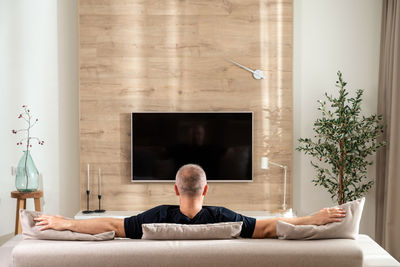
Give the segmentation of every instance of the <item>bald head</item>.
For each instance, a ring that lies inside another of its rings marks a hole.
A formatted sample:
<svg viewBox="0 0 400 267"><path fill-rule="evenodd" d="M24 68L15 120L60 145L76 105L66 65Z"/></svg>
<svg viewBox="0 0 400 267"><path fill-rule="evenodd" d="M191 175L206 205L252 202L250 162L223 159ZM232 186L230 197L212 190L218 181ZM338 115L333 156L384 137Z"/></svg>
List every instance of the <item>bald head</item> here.
<svg viewBox="0 0 400 267"><path fill-rule="evenodd" d="M199 165L193 164L188 164L181 167L178 171L176 175L176 184L181 195L194 196L200 196L202 193L206 184L206 175L203 169Z"/></svg>

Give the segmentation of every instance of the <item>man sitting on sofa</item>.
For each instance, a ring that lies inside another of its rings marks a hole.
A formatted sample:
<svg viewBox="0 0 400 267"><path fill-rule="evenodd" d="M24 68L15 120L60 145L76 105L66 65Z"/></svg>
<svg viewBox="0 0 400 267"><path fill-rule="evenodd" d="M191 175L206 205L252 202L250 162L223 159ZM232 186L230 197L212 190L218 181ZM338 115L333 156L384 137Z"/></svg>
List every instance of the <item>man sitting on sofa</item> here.
<svg viewBox="0 0 400 267"><path fill-rule="evenodd" d="M72 220L57 216L42 215L35 218L36 224L42 226L41 230L51 229L58 230L72 230L70 231L92 234L96 234L108 231L115 231L117 237L124 237L140 239L142 235L141 225L145 223L164 223L197 224L243 221L242 230L240 236L246 238L276 238L276 225L278 220L284 221L296 225L321 225L333 222L340 222L341 218L345 217L345 210L337 208L325 208L310 216L290 218L274 218L258 220L257 219L241 215L223 207L207 206L203 206L203 202L208 190L208 186L206 180L206 174L200 166L193 164L189 164L181 167L176 174L176 182L174 186L175 192L179 199L180 206L168 205L158 206L135 216L123 219L109 218L102 218L83 220Z"/></svg>

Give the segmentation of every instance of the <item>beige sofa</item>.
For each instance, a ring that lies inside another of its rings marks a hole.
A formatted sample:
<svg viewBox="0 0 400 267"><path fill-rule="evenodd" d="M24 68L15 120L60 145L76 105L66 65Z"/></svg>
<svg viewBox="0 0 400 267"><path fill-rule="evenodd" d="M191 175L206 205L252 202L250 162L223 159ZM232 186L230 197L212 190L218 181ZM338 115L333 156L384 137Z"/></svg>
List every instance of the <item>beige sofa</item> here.
<svg viewBox="0 0 400 267"><path fill-rule="evenodd" d="M389 256L384 262L381 256L378 261L365 262L365 258L372 260L371 256L378 251L370 244L374 243L368 236L361 235L357 240L341 239L298 241L270 239L257 240L253 239L207 240L165 241L120 239L99 242L77 241L22 240L21 236L14 237L0 248L0 266L11 266L15 267L30 266L55 266L59 267L68 266L203 266L216 266L305 266L400 266L394 259ZM365 249L369 251L370 255L365 254Z"/></svg>

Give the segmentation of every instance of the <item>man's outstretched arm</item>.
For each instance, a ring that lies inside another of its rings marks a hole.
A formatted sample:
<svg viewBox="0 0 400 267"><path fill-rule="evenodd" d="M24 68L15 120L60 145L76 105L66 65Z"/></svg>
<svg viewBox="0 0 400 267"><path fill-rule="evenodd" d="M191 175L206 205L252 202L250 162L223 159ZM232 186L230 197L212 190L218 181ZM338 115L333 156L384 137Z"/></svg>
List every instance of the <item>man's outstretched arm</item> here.
<svg viewBox="0 0 400 267"><path fill-rule="evenodd" d="M298 217L292 218L274 218L261 220L257 220L252 238L276 238L276 225L278 220L290 223L296 225L322 225L333 222L340 222L341 218L345 217L345 210L338 208L325 208L311 216Z"/></svg>
<svg viewBox="0 0 400 267"><path fill-rule="evenodd" d="M39 226L43 226L40 230L52 229L57 230L70 230L76 232L91 234L97 234L109 231L115 231L115 235L118 237L124 237L126 236L124 228L124 219L110 218L99 218L83 220L78 220L66 219L60 216L41 215L33 219L37 222L36 225Z"/></svg>

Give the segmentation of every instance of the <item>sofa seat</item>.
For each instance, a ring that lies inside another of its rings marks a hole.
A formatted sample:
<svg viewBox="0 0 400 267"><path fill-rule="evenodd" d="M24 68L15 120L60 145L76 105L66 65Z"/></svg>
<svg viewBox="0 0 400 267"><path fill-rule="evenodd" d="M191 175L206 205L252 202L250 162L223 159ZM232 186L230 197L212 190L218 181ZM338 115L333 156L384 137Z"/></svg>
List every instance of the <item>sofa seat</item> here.
<svg viewBox="0 0 400 267"><path fill-rule="evenodd" d="M264 239L198 240L163 241L145 240L116 239L109 241L94 242L82 241L58 241L36 240L22 240L13 248L11 257L5 266L21 267L26 266L37 267L54 266L60 267L67 266L192 266L250 266L254 267L259 266L343 266L355 267L363 265L363 255L361 249L357 244L356 240L340 239L301 241L295 241L271 239Z"/></svg>

